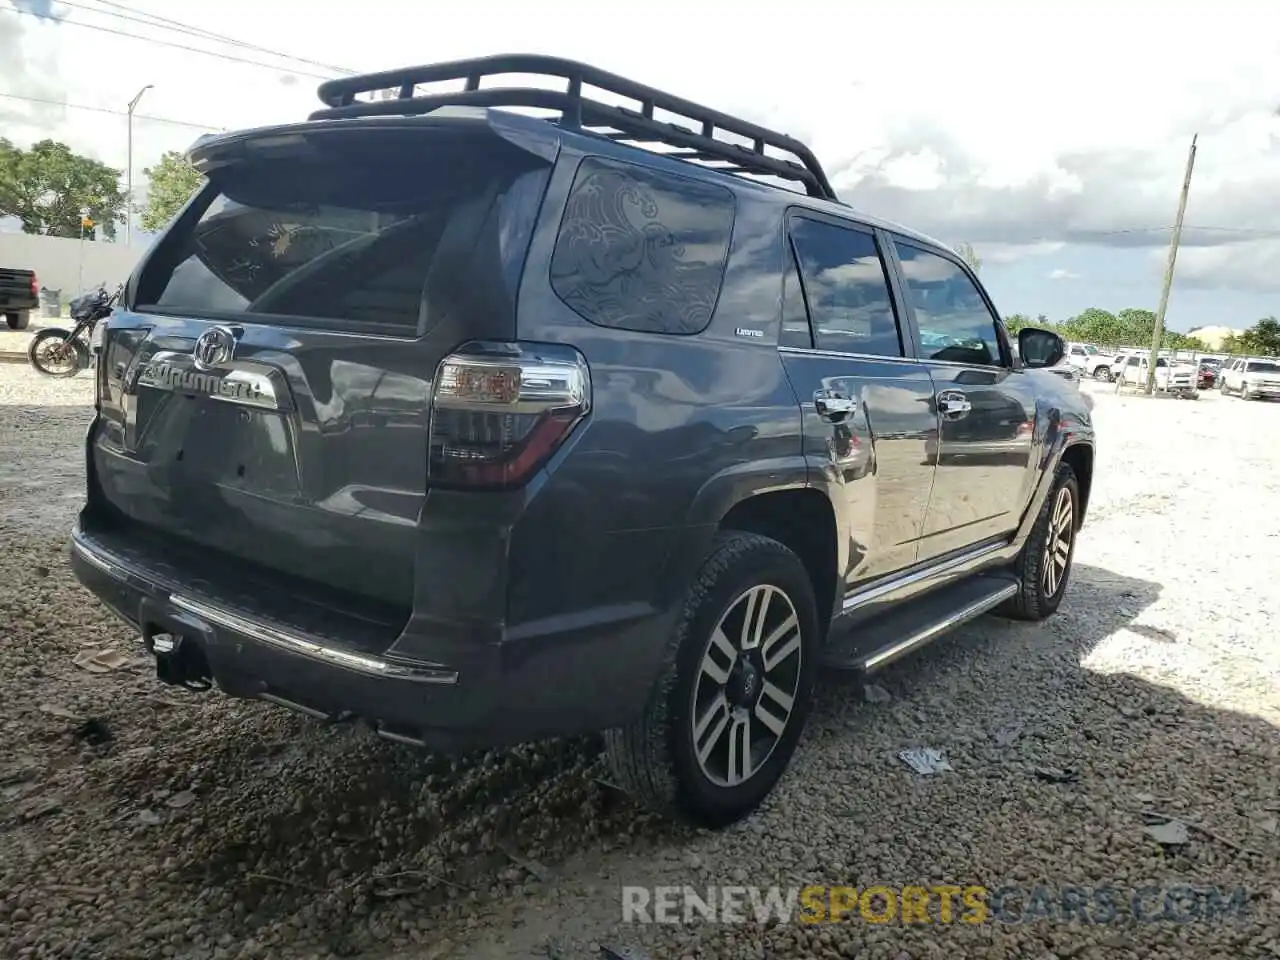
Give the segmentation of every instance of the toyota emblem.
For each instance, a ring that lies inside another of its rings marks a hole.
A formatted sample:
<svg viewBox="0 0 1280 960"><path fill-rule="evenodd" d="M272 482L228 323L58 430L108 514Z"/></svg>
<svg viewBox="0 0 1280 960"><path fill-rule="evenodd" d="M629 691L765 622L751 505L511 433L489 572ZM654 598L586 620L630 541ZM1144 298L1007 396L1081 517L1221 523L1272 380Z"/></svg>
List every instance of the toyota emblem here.
<svg viewBox="0 0 1280 960"><path fill-rule="evenodd" d="M234 332L227 327L217 326L208 329L201 334L196 341L193 350L193 359L195 367L202 371L208 371L226 364L232 359L236 342Z"/></svg>

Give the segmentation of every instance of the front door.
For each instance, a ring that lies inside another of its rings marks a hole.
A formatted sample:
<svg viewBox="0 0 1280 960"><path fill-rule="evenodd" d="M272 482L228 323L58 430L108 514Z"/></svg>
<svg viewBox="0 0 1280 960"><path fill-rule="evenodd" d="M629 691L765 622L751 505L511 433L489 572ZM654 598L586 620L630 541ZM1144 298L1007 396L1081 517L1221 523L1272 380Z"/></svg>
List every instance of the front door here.
<svg viewBox="0 0 1280 960"><path fill-rule="evenodd" d="M980 287L961 262L900 239L894 242L904 294L914 315L920 340L920 355L933 379L939 426L936 449L937 469L924 526L919 558L925 561L1015 530L1030 492L1036 396L1025 372L1013 370L1011 345Z"/></svg>
<svg viewBox="0 0 1280 960"><path fill-rule="evenodd" d="M784 367L803 409L805 452L815 484L825 485L836 509L841 541L837 555L847 591L864 582L914 564L934 470L927 448L934 423L932 382L924 366L908 356L907 341L873 230L844 220L808 214L791 217L786 266L781 351Z"/></svg>

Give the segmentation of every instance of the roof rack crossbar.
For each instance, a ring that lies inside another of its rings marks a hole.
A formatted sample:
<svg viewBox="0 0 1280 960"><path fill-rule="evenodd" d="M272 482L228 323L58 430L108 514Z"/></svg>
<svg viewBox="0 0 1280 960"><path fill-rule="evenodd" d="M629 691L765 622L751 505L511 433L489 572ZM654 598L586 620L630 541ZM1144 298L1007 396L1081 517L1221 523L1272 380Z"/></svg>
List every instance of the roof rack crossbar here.
<svg viewBox="0 0 1280 960"><path fill-rule="evenodd" d="M447 106L540 108L560 113L555 119L563 128L598 133L601 127L629 135L609 138L634 143L659 143L700 154L699 160L730 161L732 170L747 174L775 176L801 183L810 195L832 200L838 199L819 161L807 145L794 138L586 64L560 58L529 54L508 54L413 67L331 80L321 84L317 92L325 108L311 113L310 120L426 114ZM483 78L511 74L540 75L565 80L563 90L528 87L481 88ZM636 102L638 108L609 105L583 97L584 84ZM464 80L464 90L414 95L418 85L454 80ZM399 93L394 100L357 101L357 96L394 89ZM655 118L657 110L689 121L689 127ZM751 145L717 138L717 132L735 135ZM791 156L794 160L766 154L766 147Z"/></svg>

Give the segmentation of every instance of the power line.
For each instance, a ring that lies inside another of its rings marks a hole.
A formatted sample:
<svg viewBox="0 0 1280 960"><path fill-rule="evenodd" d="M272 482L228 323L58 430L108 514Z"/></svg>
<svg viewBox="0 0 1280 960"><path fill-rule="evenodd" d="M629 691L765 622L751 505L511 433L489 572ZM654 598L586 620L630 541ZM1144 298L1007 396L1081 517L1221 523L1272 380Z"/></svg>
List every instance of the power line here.
<svg viewBox="0 0 1280 960"><path fill-rule="evenodd" d="M212 51L150 37L140 37L124 31L68 19L60 19L26 10L7 7L0 7L0 12L32 17L39 20L51 22L64 26L74 26L194 53L222 60L255 66L279 72L287 72L322 80L332 79L332 75L323 75L306 71L283 67L229 54Z"/></svg>
<svg viewBox="0 0 1280 960"><path fill-rule="evenodd" d="M87 6L67 0L59 0L60 5L126 21L138 23L181 34L209 40L338 73L356 73L350 69L296 56L209 31L186 23L106 0L96 0L103 6L124 12L120 13Z"/></svg>
<svg viewBox="0 0 1280 960"><path fill-rule="evenodd" d="M57 106L64 108L95 112L119 116L128 116L126 111L94 106L70 103L56 100L4 93L0 93L0 97L15 100ZM144 121L211 131L221 131L227 128L194 123L166 118L139 114L134 114L134 120Z"/></svg>

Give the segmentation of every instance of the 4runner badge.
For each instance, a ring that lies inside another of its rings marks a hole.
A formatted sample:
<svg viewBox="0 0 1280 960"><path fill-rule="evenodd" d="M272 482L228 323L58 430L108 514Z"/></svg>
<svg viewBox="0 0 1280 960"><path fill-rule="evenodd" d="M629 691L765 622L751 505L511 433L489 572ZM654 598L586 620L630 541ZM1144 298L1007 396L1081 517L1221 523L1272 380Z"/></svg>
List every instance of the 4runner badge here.
<svg viewBox="0 0 1280 960"><path fill-rule="evenodd" d="M287 395L281 391L266 370L236 369L222 373L201 371L196 365L195 357L168 351L160 351L141 364L136 377L134 389L126 391L132 394L139 387L143 387L181 393L204 395L214 399L271 410L289 410ZM202 358L206 363L210 358L207 352Z"/></svg>

